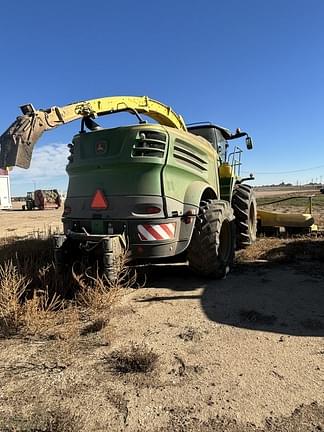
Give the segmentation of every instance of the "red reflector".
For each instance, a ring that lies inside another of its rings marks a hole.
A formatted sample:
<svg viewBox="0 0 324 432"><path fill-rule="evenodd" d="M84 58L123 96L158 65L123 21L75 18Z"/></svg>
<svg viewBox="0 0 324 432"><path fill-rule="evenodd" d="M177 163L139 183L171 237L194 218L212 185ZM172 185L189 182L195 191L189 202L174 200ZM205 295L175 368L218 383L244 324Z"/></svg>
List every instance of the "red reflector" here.
<svg viewBox="0 0 324 432"><path fill-rule="evenodd" d="M101 190L98 189L95 193L92 199L91 206L91 208L96 209L107 209L108 207L108 203L106 198L104 194Z"/></svg>

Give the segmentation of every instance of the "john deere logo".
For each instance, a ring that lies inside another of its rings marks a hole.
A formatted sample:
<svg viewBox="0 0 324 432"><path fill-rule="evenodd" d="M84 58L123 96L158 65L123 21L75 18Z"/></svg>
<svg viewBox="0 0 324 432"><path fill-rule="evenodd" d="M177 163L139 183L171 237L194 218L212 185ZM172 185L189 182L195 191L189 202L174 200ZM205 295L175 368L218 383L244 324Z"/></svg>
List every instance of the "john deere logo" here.
<svg viewBox="0 0 324 432"><path fill-rule="evenodd" d="M105 141L99 141L96 143L95 150L96 148L96 153L98 154L102 154L106 153L107 149L107 142Z"/></svg>

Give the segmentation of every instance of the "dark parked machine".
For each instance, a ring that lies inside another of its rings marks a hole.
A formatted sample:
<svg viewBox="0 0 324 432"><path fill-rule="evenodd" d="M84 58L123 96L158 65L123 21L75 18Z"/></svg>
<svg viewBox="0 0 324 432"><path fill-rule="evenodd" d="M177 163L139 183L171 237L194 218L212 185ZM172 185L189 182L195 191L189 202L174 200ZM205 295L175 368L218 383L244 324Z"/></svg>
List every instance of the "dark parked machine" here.
<svg viewBox="0 0 324 432"><path fill-rule="evenodd" d="M41 210L50 209L58 209L61 205L61 199L60 195L56 189L46 190L40 190L40 189L33 192L27 192L26 199L26 204L22 206L22 210L30 210L37 209Z"/></svg>

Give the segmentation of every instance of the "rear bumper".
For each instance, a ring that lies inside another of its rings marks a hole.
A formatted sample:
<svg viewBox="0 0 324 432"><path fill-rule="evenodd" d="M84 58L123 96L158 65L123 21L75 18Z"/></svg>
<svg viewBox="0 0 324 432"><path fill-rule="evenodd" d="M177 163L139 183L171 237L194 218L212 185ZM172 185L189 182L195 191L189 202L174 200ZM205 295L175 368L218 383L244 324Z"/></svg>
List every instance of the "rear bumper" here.
<svg viewBox="0 0 324 432"><path fill-rule="evenodd" d="M184 252L190 243L195 217L186 218L175 218L147 220L118 220L100 221L104 232L102 234L90 233L82 226L82 219L75 229L68 228L65 224L65 235L55 237L59 238L57 242L56 249L67 240L76 244L91 244L95 245L104 241L109 237L122 236L125 240L125 249L127 249L132 259L139 259L162 258L170 257ZM92 249L82 247L83 250ZM89 221L85 221L85 226Z"/></svg>

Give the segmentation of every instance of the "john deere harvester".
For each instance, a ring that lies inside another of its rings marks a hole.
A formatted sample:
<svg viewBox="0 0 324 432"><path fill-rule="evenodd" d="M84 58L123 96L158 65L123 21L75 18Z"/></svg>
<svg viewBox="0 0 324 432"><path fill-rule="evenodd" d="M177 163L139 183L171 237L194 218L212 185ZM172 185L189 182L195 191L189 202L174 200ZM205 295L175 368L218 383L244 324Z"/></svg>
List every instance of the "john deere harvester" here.
<svg viewBox="0 0 324 432"><path fill-rule="evenodd" d="M58 269L69 268L75 260L99 263L102 272L110 278L114 277L114 262L126 249L134 262L153 263L162 260L187 260L191 268L201 275L219 278L224 277L232 265L235 247L245 247L256 239L256 203L252 189L239 177L241 150L237 147L228 152L228 141L245 136L247 147L252 149L252 140L246 133L238 130L233 134L227 129L211 124L198 124L187 127L182 118L169 107L146 97L109 97L75 103L62 107L53 107L43 110L37 110L30 104L21 107L22 113L0 138L0 166L10 166L29 167L34 145L43 132L77 119L81 119L81 129L68 146L70 151L67 168L69 183L63 216L64 233L55 237L55 256ZM102 128L94 118L123 111L134 114L139 121L134 125L110 128ZM142 113L156 121L149 124L142 119Z"/></svg>

